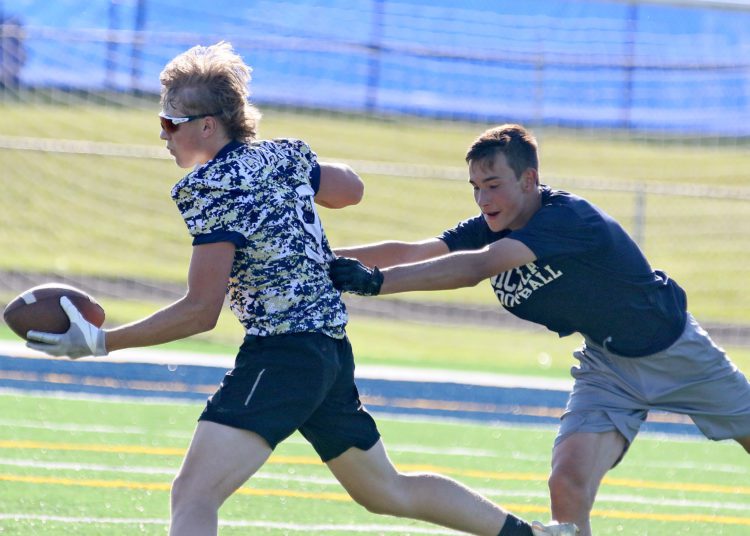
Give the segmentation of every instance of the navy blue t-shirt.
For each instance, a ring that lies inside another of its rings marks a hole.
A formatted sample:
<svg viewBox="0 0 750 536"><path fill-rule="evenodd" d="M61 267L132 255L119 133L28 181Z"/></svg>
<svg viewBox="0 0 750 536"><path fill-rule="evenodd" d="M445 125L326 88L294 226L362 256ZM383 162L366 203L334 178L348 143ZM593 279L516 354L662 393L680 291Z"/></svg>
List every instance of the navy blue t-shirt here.
<svg viewBox="0 0 750 536"><path fill-rule="evenodd" d="M687 304L684 290L663 272L653 270L639 248L618 223L600 209L578 196L543 186L541 207L521 230L492 232L481 215L464 221L440 235L451 251L479 249L506 236L524 243L537 257L537 261L491 277L492 288L503 307L516 316L543 325L562 336L578 332L618 354L631 357L642 356L663 350L679 337L685 325Z"/></svg>

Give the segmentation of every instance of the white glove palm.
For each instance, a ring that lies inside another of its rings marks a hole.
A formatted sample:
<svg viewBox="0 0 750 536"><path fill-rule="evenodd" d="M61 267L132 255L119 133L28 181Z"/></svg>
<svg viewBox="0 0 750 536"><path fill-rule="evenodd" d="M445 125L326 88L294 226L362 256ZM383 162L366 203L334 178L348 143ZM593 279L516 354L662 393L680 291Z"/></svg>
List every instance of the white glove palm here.
<svg viewBox="0 0 750 536"><path fill-rule="evenodd" d="M26 347L55 356L67 356L73 358L88 356L102 356L108 353L105 346L105 335L104 331L87 321L67 297L60 298L60 304L70 320L70 327L67 332L60 334L49 333L37 331L28 331Z"/></svg>

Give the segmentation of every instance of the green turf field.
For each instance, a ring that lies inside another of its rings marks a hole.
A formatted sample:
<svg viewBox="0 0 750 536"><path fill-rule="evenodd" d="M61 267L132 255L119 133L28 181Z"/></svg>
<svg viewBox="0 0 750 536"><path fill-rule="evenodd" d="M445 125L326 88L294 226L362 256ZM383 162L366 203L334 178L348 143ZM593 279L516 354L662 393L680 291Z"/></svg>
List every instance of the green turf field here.
<svg viewBox="0 0 750 536"><path fill-rule="evenodd" d="M189 441L201 403L174 403L72 400L21 395L0 395L0 532L11 535L106 534L165 534L168 515L168 489ZM746 454L736 444L646 437L637 440L624 462L609 474L602 487L592 516L596 535L631 535L701 534L740 536L750 532L750 492ZM394 463L403 471L434 470L452 476L527 518L547 519L546 477L553 431L539 429L451 423L402 421L379 417L381 431ZM263 470L224 505L220 513L222 535L239 534L283 535L301 533L324 535L347 534L445 534L431 525L370 514L349 500L306 443L298 435L281 445Z"/></svg>

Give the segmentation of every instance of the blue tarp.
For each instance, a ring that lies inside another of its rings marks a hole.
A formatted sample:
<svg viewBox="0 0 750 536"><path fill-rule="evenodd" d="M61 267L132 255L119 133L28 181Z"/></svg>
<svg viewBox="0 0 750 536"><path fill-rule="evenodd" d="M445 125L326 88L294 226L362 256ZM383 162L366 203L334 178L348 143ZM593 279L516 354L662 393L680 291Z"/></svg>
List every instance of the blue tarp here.
<svg viewBox="0 0 750 536"><path fill-rule="evenodd" d="M158 73L169 59L190 46L229 40L254 69L253 100L259 103L378 113L403 113L460 119L507 120L540 124L617 128L699 135L750 136L750 9L730 9L697 2L693 5L643 2L539 0L535 2L463 0L340 0L258 1L214 0L210 3L172 0L17 0L5 6L5 12L19 17L25 25L28 58L20 79L27 86L158 91Z"/></svg>

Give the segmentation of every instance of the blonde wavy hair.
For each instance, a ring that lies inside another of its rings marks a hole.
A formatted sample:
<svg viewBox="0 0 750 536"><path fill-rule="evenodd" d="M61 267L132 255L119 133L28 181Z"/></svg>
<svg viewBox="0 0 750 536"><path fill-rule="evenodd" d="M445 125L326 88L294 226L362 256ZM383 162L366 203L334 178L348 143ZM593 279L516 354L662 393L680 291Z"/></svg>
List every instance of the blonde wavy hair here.
<svg viewBox="0 0 750 536"><path fill-rule="evenodd" d="M250 92L249 87L251 69L234 50L230 43L223 41L210 46L195 46L177 56L168 63L160 74L162 110L167 105L188 115L210 114L217 118L225 128L231 139L244 142L251 142L257 138L257 130L261 115L257 108L249 103Z"/></svg>

